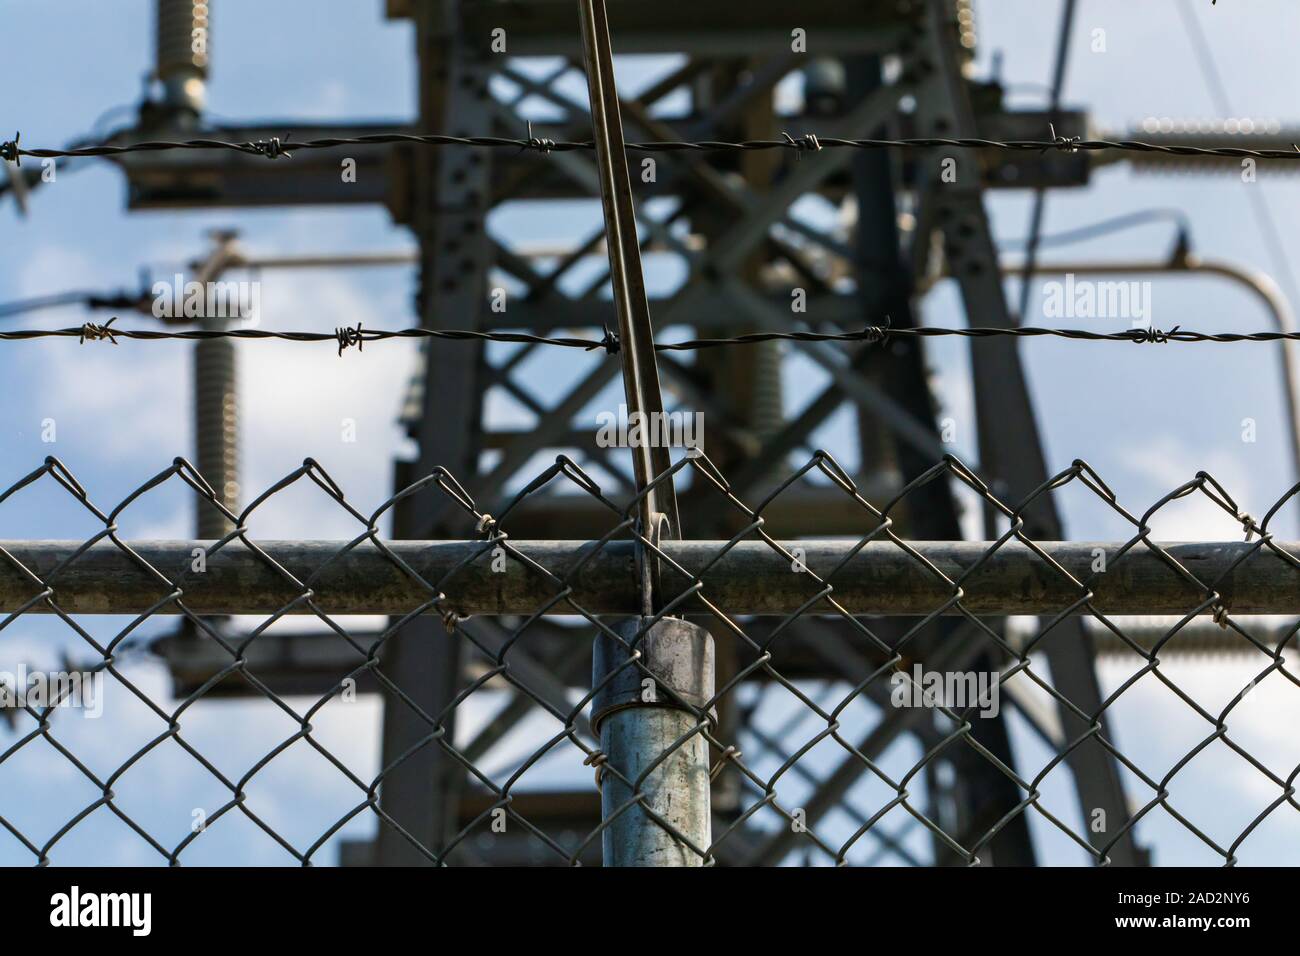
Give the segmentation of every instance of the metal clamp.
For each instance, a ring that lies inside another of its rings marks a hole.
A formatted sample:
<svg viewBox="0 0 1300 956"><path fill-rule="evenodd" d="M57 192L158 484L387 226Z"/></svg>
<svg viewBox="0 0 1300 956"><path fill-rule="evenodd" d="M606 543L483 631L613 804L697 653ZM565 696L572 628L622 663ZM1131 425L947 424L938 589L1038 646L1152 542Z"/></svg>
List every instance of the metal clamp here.
<svg viewBox="0 0 1300 956"><path fill-rule="evenodd" d="M666 707L699 712L710 704L715 693L715 659L713 638L705 628L682 619L663 618L651 624L644 618L628 618L614 626L622 641L601 632L597 635L593 650L593 681L598 685L612 674L612 678L598 690L592 701L591 729L599 735L599 724L613 712L631 707ZM649 627L632 652L628 647L647 623ZM636 651L644 669L631 662ZM716 710L710 709L708 716L716 725Z"/></svg>

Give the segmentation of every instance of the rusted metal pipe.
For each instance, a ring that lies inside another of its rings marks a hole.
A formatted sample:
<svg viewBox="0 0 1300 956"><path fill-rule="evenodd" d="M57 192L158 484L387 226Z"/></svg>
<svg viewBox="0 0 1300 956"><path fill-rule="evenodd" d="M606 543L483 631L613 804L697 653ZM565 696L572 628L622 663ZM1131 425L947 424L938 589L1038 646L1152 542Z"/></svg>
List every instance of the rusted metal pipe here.
<svg viewBox="0 0 1300 956"><path fill-rule="evenodd" d="M789 557L763 542L667 541L659 545L670 560L693 573L705 568L699 594L727 615L785 615L806 607L808 613L834 613L828 603L808 603L824 588L812 575L830 580L832 599L853 615L927 615L949 603L956 588L925 566L925 561L962 588L961 605L975 615L1053 615L1071 607L1084 591L1027 546L1010 542L991 552L989 542L908 542L916 556L887 541L861 546L850 540L800 540L802 572ZM212 541L126 541L136 555L175 585L187 607L200 614L313 613L300 596L310 587L315 605L331 615L402 615L431 602L438 592L421 585L373 545L365 542L340 555L346 541L257 541L270 561L235 541L204 557L201 571L196 555ZM388 541L384 545L428 583L444 581L442 608L472 615L531 614L546 606L549 615L595 614L636 615L641 595L633 541L510 541L518 556L494 562L492 543L480 541ZM83 541L3 541L0 545L12 560L0 561L0 612L48 613L43 584L58 607L72 614L178 614L167 584L111 541L101 540L82 551ZM1119 557L1124 542L1040 542L1037 547L1078 581L1091 581L1093 607L1106 614L1189 614L1208 600L1206 592L1181 576L1163 556L1141 544ZM1213 584L1230 614L1300 614L1300 542L1158 543L1159 549L1201 582ZM691 581L666 563L663 580L667 600L687 591ZM709 613L704 602L695 597L673 608L684 614ZM1095 576L1091 569L1104 552L1109 570ZM551 603L567 586L573 588L567 600Z"/></svg>

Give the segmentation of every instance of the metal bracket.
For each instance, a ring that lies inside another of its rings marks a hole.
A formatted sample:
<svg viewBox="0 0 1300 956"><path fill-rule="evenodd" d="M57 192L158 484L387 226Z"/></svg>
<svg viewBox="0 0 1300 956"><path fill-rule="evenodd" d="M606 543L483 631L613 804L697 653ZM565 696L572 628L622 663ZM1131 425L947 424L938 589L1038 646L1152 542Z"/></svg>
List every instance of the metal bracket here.
<svg viewBox="0 0 1300 956"><path fill-rule="evenodd" d="M601 722L613 712L631 707L663 707L699 711L709 704L715 693L714 641L705 628L682 619L665 618L652 622L647 618L627 618L614 627L622 641L602 632L597 635L593 650L593 680L598 683L618 671L593 697L591 727L598 734ZM628 664L633 654L628 648L644 628L645 632L635 646L645 670ZM646 670L657 685L649 698L645 686ZM710 708L709 716L716 725L716 711Z"/></svg>

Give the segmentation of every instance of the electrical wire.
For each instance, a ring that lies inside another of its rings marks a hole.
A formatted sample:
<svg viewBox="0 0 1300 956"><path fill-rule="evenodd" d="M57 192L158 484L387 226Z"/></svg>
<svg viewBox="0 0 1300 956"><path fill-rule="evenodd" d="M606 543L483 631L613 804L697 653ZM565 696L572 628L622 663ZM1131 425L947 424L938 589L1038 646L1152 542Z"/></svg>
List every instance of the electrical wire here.
<svg viewBox="0 0 1300 956"><path fill-rule="evenodd" d="M1040 236L1038 243L1039 247L1069 245L1079 243L1137 226L1155 222L1175 222L1181 235L1190 234L1190 222L1184 211L1171 207L1135 211L1057 233ZM1025 248L1029 243L1029 237L1009 240L998 240L999 248Z"/></svg>
<svg viewBox="0 0 1300 956"><path fill-rule="evenodd" d="M84 291L72 291L0 304L0 319L37 311L71 305L80 305L92 308L122 309L135 305L139 298L130 296L124 293L112 293L108 294Z"/></svg>

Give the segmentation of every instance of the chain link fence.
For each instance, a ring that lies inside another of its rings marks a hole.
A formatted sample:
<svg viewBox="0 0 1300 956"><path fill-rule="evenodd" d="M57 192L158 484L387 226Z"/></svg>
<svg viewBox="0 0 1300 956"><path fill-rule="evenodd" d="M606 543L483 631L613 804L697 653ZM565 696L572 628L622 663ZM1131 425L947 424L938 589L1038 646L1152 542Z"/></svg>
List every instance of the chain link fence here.
<svg viewBox="0 0 1300 956"><path fill-rule="evenodd" d="M0 715L0 859L7 863L382 862L578 864L615 860L629 845L684 865L999 863L1021 861L1034 839L1104 865L1124 846L1160 851L1174 834L1199 862L1237 863L1242 846L1300 846L1299 759L1276 710L1300 699L1285 653L1300 628L1300 552L1269 531L1294 488L1257 521L1202 472L1139 513L1128 511L1089 465L1078 460L1021 502L1006 502L960 461L949 457L887 498L874 500L828 454L818 453L754 506L740 501L707 455L690 453L654 483L675 481L684 515L704 511L735 532L729 540L666 542L636 526L637 501L615 500L576 462L562 456L492 515L447 471L434 471L367 512L310 459L235 514L182 458L107 509L55 458L0 493L0 522L37 493L54 494L94 529L84 539L0 541ZM180 489L230 524L220 541L125 540L122 527L151 497ZM312 491L312 508L345 512L357 530L349 541L277 541L258 536L259 523L292 489ZM923 487L963 499L993 532L988 541L926 542L906 538L910 510ZM1080 494L1128 532L1109 542L1051 542L1035 537L1035 511L1047 497ZM764 517L810 486L856 515L835 538L774 537ZM1052 651L1069 643L1105 643L1123 671L1095 701L1070 699ZM1245 534L1230 542L1167 545L1152 538L1154 523L1180 500L1195 498ZM1184 681L1170 660L1207 637L1233 656L1208 703L1204 681ZM397 507L461 532L454 540L397 542L382 535ZM604 533L570 541L513 538L508 529L531 512ZM1106 767L1124 798L1113 806L1088 806L1072 780L1087 768ZM1235 806L1178 788L1211 755ZM1259 736L1257 717L1235 721L1260 701L1275 732Z"/></svg>

